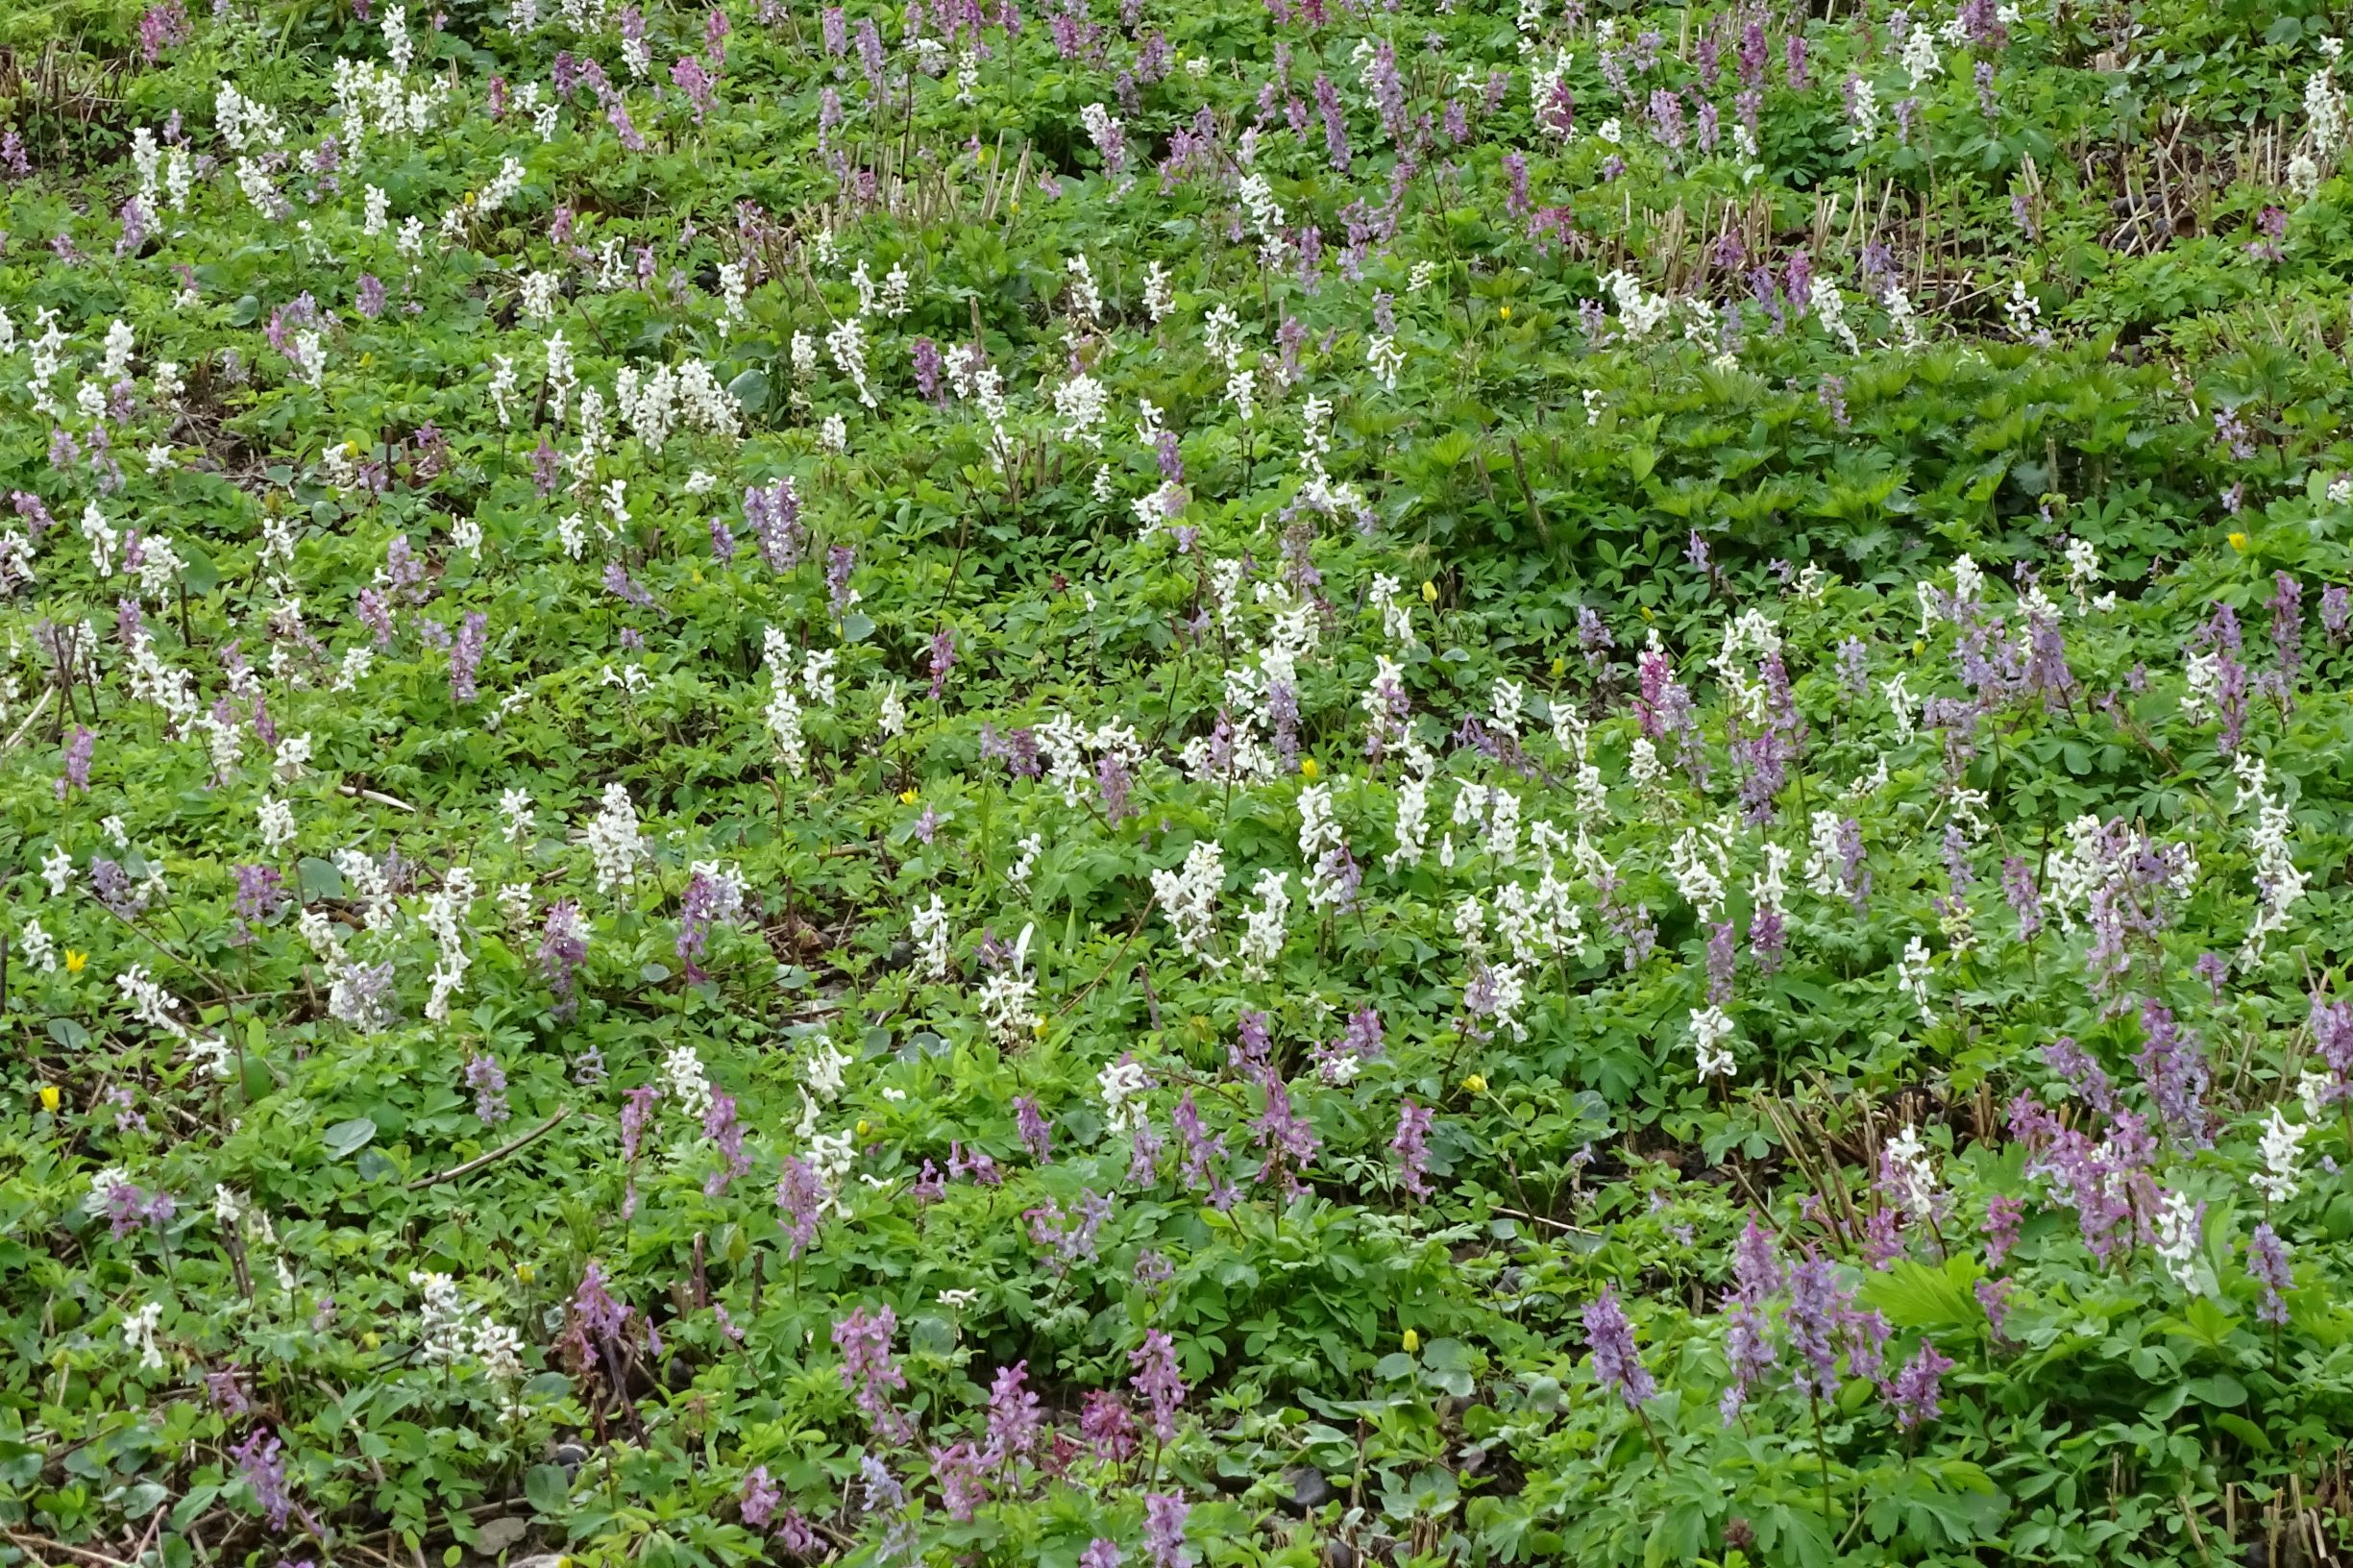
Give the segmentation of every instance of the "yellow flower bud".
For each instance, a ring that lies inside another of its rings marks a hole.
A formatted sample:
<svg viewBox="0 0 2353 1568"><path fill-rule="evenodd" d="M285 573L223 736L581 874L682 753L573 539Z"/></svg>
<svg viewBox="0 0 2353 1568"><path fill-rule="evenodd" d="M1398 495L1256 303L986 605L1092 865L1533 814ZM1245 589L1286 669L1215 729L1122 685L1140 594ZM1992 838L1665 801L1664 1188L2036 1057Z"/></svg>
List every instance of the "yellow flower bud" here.
<svg viewBox="0 0 2353 1568"><path fill-rule="evenodd" d="M1434 604L1438 596L1434 583L1426 579L1421 586L1421 594L1426 603Z"/></svg>
<svg viewBox="0 0 2353 1568"><path fill-rule="evenodd" d="M1462 1088L1470 1093L1481 1094L1487 1090L1487 1082L1483 1074L1473 1073L1463 1079Z"/></svg>
<svg viewBox="0 0 2353 1568"><path fill-rule="evenodd" d="M1420 1347L1420 1337L1415 1330L1409 1328L1404 1331L1402 1337L1402 1346L1407 1354L1417 1354Z"/></svg>
<svg viewBox="0 0 2353 1568"><path fill-rule="evenodd" d="M1507 305L1500 306L1499 314L1502 320L1508 322L1512 314L1511 307Z"/></svg>
<svg viewBox="0 0 2353 1568"><path fill-rule="evenodd" d="M38 1091L38 1099L43 1112L56 1113L60 1108L61 1098L60 1090L55 1086L43 1085Z"/></svg>
<svg viewBox="0 0 2353 1568"><path fill-rule="evenodd" d="M1311 781L1314 780L1318 775L1318 766L1313 758L1308 757L1301 760L1299 772L1303 777Z"/></svg>
<svg viewBox="0 0 2353 1568"><path fill-rule="evenodd" d="M2248 536L2243 531L2233 531L2227 535L2228 542L2238 552L2243 552L2247 550L2249 543Z"/></svg>
<svg viewBox="0 0 2353 1568"><path fill-rule="evenodd" d="M527 1262L518 1263L515 1268L515 1274L518 1281L527 1286L535 1283L535 1265Z"/></svg>
<svg viewBox="0 0 2353 1568"><path fill-rule="evenodd" d="M855 1131L857 1136L862 1139L869 1136L870 1132L870 1124L866 1118L860 1118L855 1125Z"/></svg>
<svg viewBox="0 0 2353 1568"><path fill-rule="evenodd" d="M1556 680L1565 674L1566 666L1565 657L1556 656L1551 665L1551 674Z"/></svg>

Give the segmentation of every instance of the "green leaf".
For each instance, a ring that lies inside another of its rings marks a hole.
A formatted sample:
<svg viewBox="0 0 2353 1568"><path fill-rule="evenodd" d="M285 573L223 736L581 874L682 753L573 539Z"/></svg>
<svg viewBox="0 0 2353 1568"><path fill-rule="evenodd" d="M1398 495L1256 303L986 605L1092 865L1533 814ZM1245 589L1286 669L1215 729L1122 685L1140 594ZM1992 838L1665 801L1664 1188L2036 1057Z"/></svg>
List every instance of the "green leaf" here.
<svg viewBox="0 0 2353 1568"><path fill-rule="evenodd" d="M345 883L338 869L330 861L314 857L305 857L298 863L298 879L305 899L344 897L346 892Z"/></svg>
<svg viewBox="0 0 2353 1568"><path fill-rule="evenodd" d="M765 411L771 397L771 381L765 372L755 368L743 371L727 384L727 390L743 407L747 413L757 414Z"/></svg>
<svg viewBox="0 0 2353 1568"><path fill-rule="evenodd" d="M1802 1568L1828 1568L1835 1558L1835 1550L1817 1508L1796 1507L1777 1504L1768 1510L1760 1534L1760 1543L1776 1553L1773 1561L1794 1560Z"/></svg>
<svg viewBox="0 0 2353 1568"><path fill-rule="evenodd" d="M2253 1422L2239 1414L2222 1412L2214 1417L2216 1426L2237 1437L2257 1453L2268 1454L2274 1451L2275 1446L2270 1436Z"/></svg>
<svg viewBox="0 0 2353 1568"><path fill-rule="evenodd" d="M525 1491L527 1499L536 1512L544 1516L554 1517L564 1514L570 1507L570 1483L562 1467L550 1464L532 1466L526 1477Z"/></svg>
<svg viewBox="0 0 2353 1568"><path fill-rule="evenodd" d="M1985 1312L1974 1297L1973 1286L1983 1271L1972 1255L1958 1252L1938 1268L1908 1260L1900 1260L1887 1271L1867 1276L1860 1292L1866 1305L1876 1309L1897 1328L1923 1330L1957 1330L1974 1333L1983 1326Z"/></svg>
<svg viewBox="0 0 2353 1568"><path fill-rule="evenodd" d="M2234 1409L2243 1405L2247 1398L2247 1390L2242 1382L2228 1373L2219 1373L2191 1380L2185 1384L2189 1394L2202 1403L2227 1409Z"/></svg>
<svg viewBox="0 0 2353 1568"><path fill-rule="evenodd" d="M338 1160L348 1157L370 1142L376 1135L377 1125L373 1119L363 1116L336 1123L326 1130L323 1140L331 1156Z"/></svg>
<svg viewBox="0 0 2353 1568"><path fill-rule="evenodd" d="M1706 1537L1707 1514L1700 1505L1686 1502L1674 1505L1659 1515L1647 1539L1644 1554L1645 1568L1661 1568L1665 1565L1689 1563L1698 1556Z"/></svg>
<svg viewBox="0 0 2353 1568"><path fill-rule="evenodd" d="M179 544L178 548L184 562L181 582L188 594L200 598L209 594L218 587L221 579L215 563L202 549L192 544Z"/></svg>

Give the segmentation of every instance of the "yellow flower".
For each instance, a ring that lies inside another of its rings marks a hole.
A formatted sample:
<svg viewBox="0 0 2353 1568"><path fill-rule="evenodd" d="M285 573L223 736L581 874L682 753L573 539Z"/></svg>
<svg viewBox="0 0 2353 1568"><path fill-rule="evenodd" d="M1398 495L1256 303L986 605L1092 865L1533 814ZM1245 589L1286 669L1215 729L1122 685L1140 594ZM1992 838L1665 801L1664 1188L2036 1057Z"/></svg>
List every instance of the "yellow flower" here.
<svg viewBox="0 0 2353 1568"><path fill-rule="evenodd" d="M1500 306L1499 314L1502 320L1508 322L1512 314L1511 307L1507 305Z"/></svg>
<svg viewBox="0 0 2353 1568"><path fill-rule="evenodd" d="M41 1108L44 1112L55 1113L61 1108L61 1090L55 1086L43 1085L38 1091L38 1097Z"/></svg>
<svg viewBox="0 0 2353 1568"><path fill-rule="evenodd" d="M1482 1073L1472 1073L1463 1079L1462 1088L1470 1093L1479 1094L1485 1092L1487 1089L1487 1082Z"/></svg>
<svg viewBox="0 0 2353 1568"><path fill-rule="evenodd" d="M1402 1337L1402 1346L1407 1354L1416 1354L1420 1347L1420 1337L1415 1330L1409 1328L1404 1331Z"/></svg>
<svg viewBox="0 0 2353 1568"><path fill-rule="evenodd" d="M1912 654L1917 657L1924 653L1924 641L1916 637L1911 646Z"/></svg>
<svg viewBox="0 0 2353 1568"><path fill-rule="evenodd" d="M535 1265L527 1262L518 1263L515 1268L516 1279L527 1286L535 1282Z"/></svg>
<svg viewBox="0 0 2353 1568"><path fill-rule="evenodd" d="M1318 766L1313 758L1308 757L1301 760L1299 771L1303 777L1311 781L1314 780L1318 774Z"/></svg>
<svg viewBox="0 0 2353 1568"><path fill-rule="evenodd" d="M475 190L468 190L464 197L464 205L469 208L477 206L478 194Z"/></svg>
<svg viewBox="0 0 2353 1568"><path fill-rule="evenodd" d="M83 951L68 948L65 955L65 964L68 973L77 975L84 971L87 963L87 954Z"/></svg>
<svg viewBox="0 0 2353 1568"><path fill-rule="evenodd" d="M1638 605L1638 612L1646 622L1654 619L1653 610L1648 605Z"/></svg>
<svg viewBox="0 0 2353 1568"><path fill-rule="evenodd" d="M919 791L914 788L910 788L900 794L898 797L902 804L913 805L919 799Z"/></svg>
<svg viewBox="0 0 2353 1568"><path fill-rule="evenodd" d="M1560 656L1556 656L1551 665L1551 674L1553 678L1558 680L1565 673L1566 665L1565 658Z"/></svg>
<svg viewBox="0 0 2353 1568"><path fill-rule="evenodd" d="M2238 552L2243 552L2247 550L2249 542L2248 537L2243 531L2233 531L2227 535L2228 542Z"/></svg>
<svg viewBox="0 0 2353 1568"><path fill-rule="evenodd" d="M1426 603L1434 604L1438 596L1434 583L1426 579L1421 586L1421 594Z"/></svg>

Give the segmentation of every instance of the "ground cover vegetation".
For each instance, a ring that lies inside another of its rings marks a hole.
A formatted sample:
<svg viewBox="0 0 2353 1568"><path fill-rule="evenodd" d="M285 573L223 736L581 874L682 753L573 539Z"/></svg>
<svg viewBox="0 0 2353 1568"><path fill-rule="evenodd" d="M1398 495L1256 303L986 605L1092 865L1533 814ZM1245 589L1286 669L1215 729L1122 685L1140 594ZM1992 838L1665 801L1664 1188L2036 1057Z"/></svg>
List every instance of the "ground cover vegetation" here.
<svg viewBox="0 0 2353 1568"><path fill-rule="evenodd" d="M2349 328L2353 228L2341 19L2306 0L1618 5L1596 0L912 0L912 4L54 0L0 14L0 1562L283 1568L553 1558L591 1564L2326 1563L2353 1531L2353 993Z"/></svg>

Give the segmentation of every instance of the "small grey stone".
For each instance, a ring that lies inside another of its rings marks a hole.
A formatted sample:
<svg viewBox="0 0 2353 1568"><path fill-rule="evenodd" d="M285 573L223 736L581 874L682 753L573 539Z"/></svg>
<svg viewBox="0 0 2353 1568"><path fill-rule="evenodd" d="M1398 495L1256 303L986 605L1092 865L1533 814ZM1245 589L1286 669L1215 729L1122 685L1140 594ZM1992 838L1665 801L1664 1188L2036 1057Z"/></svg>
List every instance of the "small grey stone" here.
<svg viewBox="0 0 2353 1568"><path fill-rule="evenodd" d="M1335 1494L1324 1475L1311 1465L1289 1466L1284 1473L1284 1478L1288 1483L1288 1495L1281 1500L1281 1506L1287 1511L1299 1516L1311 1512L1333 1498Z"/></svg>
<svg viewBox="0 0 2353 1568"><path fill-rule="evenodd" d="M477 1550L484 1556L498 1556L520 1543L529 1529L526 1519L511 1517L502 1517L488 1521L479 1527Z"/></svg>

